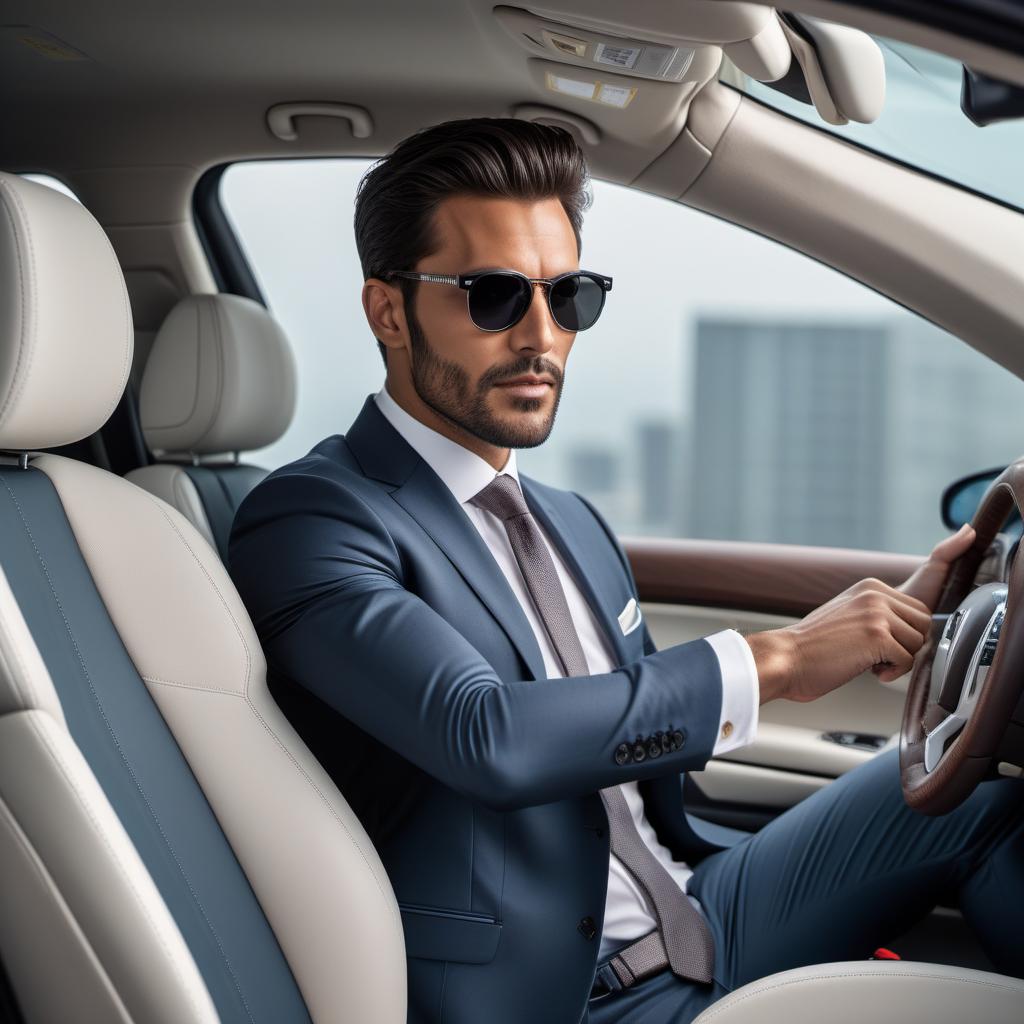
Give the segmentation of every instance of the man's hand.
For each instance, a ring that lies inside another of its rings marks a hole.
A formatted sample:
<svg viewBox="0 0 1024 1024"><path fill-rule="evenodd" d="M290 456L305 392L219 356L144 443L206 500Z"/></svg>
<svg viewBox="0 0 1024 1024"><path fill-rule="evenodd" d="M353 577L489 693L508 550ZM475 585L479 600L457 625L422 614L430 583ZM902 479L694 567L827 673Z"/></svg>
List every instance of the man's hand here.
<svg viewBox="0 0 1024 1024"><path fill-rule="evenodd" d="M862 580L789 627L747 637L757 666L762 703L779 697L804 702L816 699L871 668L882 681L892 681L909 671L928 634L932 609L937 601L950 564L968 550L975 538L974 529L966 525L956 534L938 543L925 563L897 589L875 579Z"/></svg>

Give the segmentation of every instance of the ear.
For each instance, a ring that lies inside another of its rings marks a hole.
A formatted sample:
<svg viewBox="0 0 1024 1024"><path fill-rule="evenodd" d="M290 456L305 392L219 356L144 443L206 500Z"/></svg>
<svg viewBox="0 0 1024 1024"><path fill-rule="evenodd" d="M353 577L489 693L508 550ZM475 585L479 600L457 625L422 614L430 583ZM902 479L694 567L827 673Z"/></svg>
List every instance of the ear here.
<svg viewBox="0 0 1024 1024"><path fill-rule="evenodd" d="M362 291L362 303L368 323L375 337L389 349L404 349L408 343L408 332L404 309L404 302L400 289L395 285L376 278L369 278L364 283Z"/></svg>

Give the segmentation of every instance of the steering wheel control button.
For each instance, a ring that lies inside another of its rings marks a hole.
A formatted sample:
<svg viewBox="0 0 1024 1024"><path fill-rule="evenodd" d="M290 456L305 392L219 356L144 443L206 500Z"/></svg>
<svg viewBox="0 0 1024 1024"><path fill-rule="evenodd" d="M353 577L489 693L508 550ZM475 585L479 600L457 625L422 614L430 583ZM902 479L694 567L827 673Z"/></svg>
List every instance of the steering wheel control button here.
<svg viewBox="0 0 1024 1024"><path fill-rule="evenodd" d="M1006 584L992 583L979 586L966 597L958 610L964 613L943 669L937 705L949 713L932 727L924 738L923 765L926 774L933 772L970 721L994 659L999 636L1006 611L1008 589Z"/></svg>
<svg viewBox="0 0 1024 1024"><path fill-rule="evenodd" d="M979 662L979 667L989 667L993 662L1005 614L1005 608L997 611L990 626L982 647Z"/></svg>
<svg viewBox="0 0 1024 1024"><path fill-rule="evenodd" d="M1001 582L978 586L969 594L953 614L936 649L931 676L932 693L937 694L936 703L945 710L952 713L960 707L965 693L974 679L982 653L981 648L990 635L995 618L1005 605L1007 586Z"/></svg>
<svg viewBox="0 0 1024 1024"><path fill-rule="evenodd" d="M964 614L962 610L957 610L954 614L950 616L942 638L951 641L952 640L962 619Z"/></svg>
<svg viewBox="0 0 1024 1024"><path fill-rule="evenodd" d="M622 743L616 749L614 755L615 763L620 766L628 764L632 759L632 747L627 743Z"/></svg>

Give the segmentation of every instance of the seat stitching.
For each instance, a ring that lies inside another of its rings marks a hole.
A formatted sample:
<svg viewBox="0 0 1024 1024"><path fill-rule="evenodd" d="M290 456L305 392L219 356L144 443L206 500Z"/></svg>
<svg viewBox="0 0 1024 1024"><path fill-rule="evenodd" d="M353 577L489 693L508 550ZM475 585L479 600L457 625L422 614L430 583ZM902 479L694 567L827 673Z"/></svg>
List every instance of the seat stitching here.
<svg viewBox="0 0 1024 1024"><path fill-rule="evenodd" d="M2 423L9 408L13 410L29 375L35 353L34 347L27 343L26 333L28 300L26 290L26 267L23 263L23 255L14 214L7 204L0 204L10 221L17 259L19 288L21 299L20 313L21 329L19 333L18 350L13 379L17 384L17 389L9 392L0 409L0 423ZM34 255L30 232L26 229L25 233L29 259L27 269L34 280ZM24 217L24 210L15 190L4 181L0 181L0 189L10 194ZM27 352L27 359L23 373L19 380L19 369Z"/></svg>
<svg viewBox="0 0 1024 1024"><path fill-rule="evenodd" d="M259 722L291 762L293 766L318 796L354 846L376 882L380 892L389 903L390 883L385 887L374 866L370 863L362 846L328 800L322 790L309 775L304 766L299 763L292 752L276 733L246 693L245 698ZM398 918L397 910L394 917Z"/></svg>
<svg viewBox="0 0 1024 1024"><path fill-rule="evenodd" d="M4 477L0 475L0 480L11 496L33 547L67 631L83 674L98 710L122 761L128 771L134 785L145 804L176 866L220 951L221 958L251 1022L255 1024L252 1014L233 968L219 937L181 862L129 760L126 756L99 697L59 598L54 587L47 565L40 552L17 497Z"/></svg>
<svg viewBox="0 0 1024 1024"><path fill-rule="evenodd" d="M359 852L374 878L382 894L387 897L388 890L383 885L373 865L369 862L363 849L320 788L264 718L250 697L249 690L251 679L251 655L240 626L225 598L202 561L166 512L149 493L140 490L140 494L152 502L175 534L191 555L212 588L234 627L246 656L244 695L246 702L268 733L286 754L294 767L313 790ZM232 693L236 691L217 691Z"/></svg>
<svg viewBox="0 0 1024 1024"><path fill-rule="evenodd" d="M0 668L6 669L5 676L9 678L16 690L16 694L26 707L35 708L43 704L44 698L42 693L37 690L34 679L27 662L18 647L17 642L7 627L7 623L0 619L0 630L2 634L0 641Z"/></svg>
<svg viewBox="0 0 1024 1024"><path fill-rule="evenodd" d="M40 726L34 715L28 715L29 726L49 753L91 823L96 834L106 847L117 870L129 887L139 907L150 924L175 973L187 992L193 1009L201 1016L200 1007L195 998L195 994L178 960L174 955L162 930L151 913L148 905L126 868L97 817L84 792L73 775L60 750Z"/></svg>
<svg viewBox="0 0 1024 1024"><path fill-rule="evenodd" d="M130 370L130 358L134 350L134 323L127 290L120 264L112 243L105 229L96 222L116 269L115 278L120 278L122 301L124 306L127 329L123 354L121 382L100 424L101 427L113 412L121 397L127 383Z"/></svg>
<svg viewBox="0 0 1024 1024"><path fill-rule="evenodd" d="M374 866L363 854L362 845L333 807L325 795L266 721L248 695L227 689L221 689L211 686L166 679L143 674L142 678L148 683L228 696L244 700L256 718L280 748L285 752L292 764L325 805L332 816L359 852L378 885L381 894L387 898L388 890L384 886Z"/></svg>
<svg viewBox="0 0 1024 1024"><path fill-rule="evenodd" d="M58 909L62 909L81 933L82 943L95 957L98 964L103 971L108 984L108 990L123 1012L122 1020L130 1020L130 1015L93 945L64 897L59 887L40 856L6 802L0 794L0 824L27 855L27 860L30 868L58 905Z"/></svg>
<svg viewBox="0 0 1024 1024"><path fill-rule="evenodd" d="M116 406L126 385L130 369L129 356L134 346L133 323L127 292L118 260L112 244L104 229L96 222L116 269L116 276L121 276L121 292L127 330L123 346L121 382L99 424L106 422ZM35 353L35 346L28 346L29 357L24 375L18 384L17 391L10 394L0 410L0 423L8 404L14 405L26 385ZM30 221L19 193L5 182L0 181L0 188L9 193L27 226ZM30 230L25 231L31 276L35 279L35 254ZM24 310L26 304L21 265L21 253L16 229L14 235L19 261L19 281L22 285L22 302ZM13 217L5 204L4 208L14 225ZM25 317L22 315L22 339L24 335ZM22 350L20 338L18 363L20 363Z"/></svg>
<svg viewBox="0 0 1024 1024"><path fill-rule="evenodd" d="M218 365L217 392L209 421L203 431L191 444L191 450L196 451L213 429L219 416L224 392L225 362L219 307L214 297L210 295L206 304L212 308L214 331L216 343L214 347Z"/></svg>
<svg viewBox="0 0 1024 1024"><path fill-rule="evenodd" d="M192 494L190 494L182 481L191 479L185 474L179 471L172 473L171 484L174 504L196 528L201 530L200 524L194 519L194 504L192 500Z"/></svg>
<svg viewBox="0 0 1024 1024"><path fill-rule="evenodd" d="M710 1020L736 1005L766 992L813 982L840 980L855 978L866 978L875 980L894 977L909 978L928 981L947 981L1004 991L1011 993L1021 991L1017 986L971 978L953 977L941 974L901 970L900 971L871 972L863 971L844 973L818 974L809 977L784 979L771 983L756 985L751 992L730 998L728 1006L723 1008L724 998L720 1003L712 1005L706 1012L706 1019Z"/></svg>
<svg viewBox="0 0 1024 1024"><path fill-rule="evenodd" d="M243 696L236 691L228 689L220 688L211 685L206 685L176 681L149 675L143 675L141 676L146 682L165 686L211 693L224 694L237 697Z"/></svg>

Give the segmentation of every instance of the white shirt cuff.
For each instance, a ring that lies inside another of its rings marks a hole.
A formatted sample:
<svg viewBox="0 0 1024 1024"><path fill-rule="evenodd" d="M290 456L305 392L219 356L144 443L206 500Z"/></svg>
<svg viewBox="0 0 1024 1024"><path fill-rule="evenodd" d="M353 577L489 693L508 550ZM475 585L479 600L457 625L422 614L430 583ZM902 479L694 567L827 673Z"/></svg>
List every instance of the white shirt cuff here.
<svg viewBox="0 0 1024 1024"><path fill-rule="evenodd" d="M705 638L715 652L720 667L722 682L722 701L718 736L712 752L715 756L751 743L756 737L759 713L760 695L756 665L748 643L736 630L728 629Z"/></svg>

